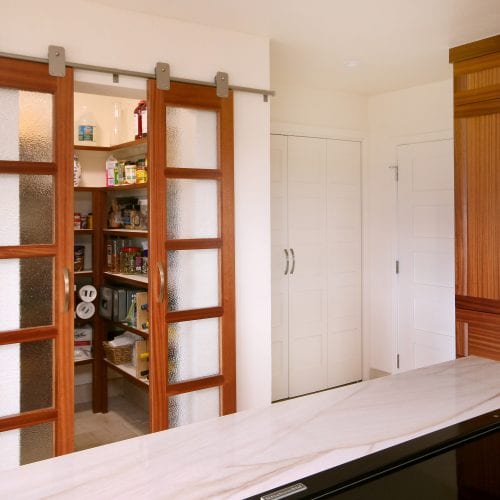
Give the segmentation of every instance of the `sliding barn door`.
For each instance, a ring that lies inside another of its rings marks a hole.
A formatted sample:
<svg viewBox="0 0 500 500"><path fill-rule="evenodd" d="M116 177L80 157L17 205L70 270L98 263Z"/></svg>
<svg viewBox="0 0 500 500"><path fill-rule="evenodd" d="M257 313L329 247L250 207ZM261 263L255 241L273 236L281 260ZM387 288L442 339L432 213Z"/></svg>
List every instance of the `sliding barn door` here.
<svg viewBox="0 0 500 500"><path fill-rule="evenodd" d="M73 126L72 119L73 80L71 70L64 79L48 76L48 65L0 58L0 195L3 219L0 225L0 451L0 470L71 451L73 435L73 344L71 267L73 262L72 233L72 188L71 179Z"/></svg>
<svg viewBox="0 0 500 500"><path fill-rule="evenodd" d="M215 88L176 83L167 91L159 91L154 81L149 83L150 131L148 147L150 152L150 217L152 240L150 268L151 318L152 331L150 339L151 366L154 370L150 375L150 406L153 431L182 425L236 411L234 265L233 109L232 93L226 98L217 98Z"/></svg>

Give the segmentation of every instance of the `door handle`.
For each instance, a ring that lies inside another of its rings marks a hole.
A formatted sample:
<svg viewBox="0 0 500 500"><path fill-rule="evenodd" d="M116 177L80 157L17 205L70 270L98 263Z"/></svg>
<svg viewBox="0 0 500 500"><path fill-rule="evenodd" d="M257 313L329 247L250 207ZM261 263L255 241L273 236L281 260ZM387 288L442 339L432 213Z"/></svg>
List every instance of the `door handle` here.
<svg viewBox="0 0 500 500"><path fill-rule="evenodd" d="M64 295L64 299L63 312L68 312L69 308L70 298L70 280L69 269L65 267L63 269Z"/></svg>
<svg viewBox="0 0 500 500"><path fill-rule="evenodd" d="M160 280L160 285L158 297L158 301L159 303L163 302L164 298L165 288L165 274L163 266L161 262L157 262L157 266L159 274Z"/></svg>
<svg viewBox="0 0 500 500"><path fill-rule="evenodd" d="M290 252L292 257L292 267L290 273L290 275L294 274L295 266L295 254L293 248L290 248Z"/></svg>
<svg viewBox="0 0 500 500"><path fill-rule="evenodd" d="M284 249L284 251L286 258L286 267L284 273L284 275L286 275L288 274L289 266L289 254L287 249Z"/></svg>

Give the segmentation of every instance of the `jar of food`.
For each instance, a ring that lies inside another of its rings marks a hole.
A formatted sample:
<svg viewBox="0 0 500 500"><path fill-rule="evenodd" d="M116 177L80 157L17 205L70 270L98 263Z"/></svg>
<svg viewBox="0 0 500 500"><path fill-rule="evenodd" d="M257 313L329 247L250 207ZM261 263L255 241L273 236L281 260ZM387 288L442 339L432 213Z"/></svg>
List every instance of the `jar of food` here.
<svg viewBox="0 0 500 500"><path fill-rule="evenodd" d="M139 184L147 183L148 179L147 170L147 160L145 159L139 159L141 160L137 160L136 177L136 183Z"/></svg>
<svg viewBox="0 0 500 500"><path fill-rule="evenodd" d="M87 216L87 228L89 229L93 229L93 214L91 213L90 212Z"/></svg>
<svg viewBox="0 0 500 500"><path fill-rule="evenodd" d="M136 271L136 255L140 254L140 249L137 247L124 247L120 253L120 272L124 274L134 274Z"/></svg>
<svg viewBox="0 0 500 500"><path fill-rule="evenodd" d="M135 184L136 182L136 164L126 164L125 167L125 183L128 184Z"/></svg>

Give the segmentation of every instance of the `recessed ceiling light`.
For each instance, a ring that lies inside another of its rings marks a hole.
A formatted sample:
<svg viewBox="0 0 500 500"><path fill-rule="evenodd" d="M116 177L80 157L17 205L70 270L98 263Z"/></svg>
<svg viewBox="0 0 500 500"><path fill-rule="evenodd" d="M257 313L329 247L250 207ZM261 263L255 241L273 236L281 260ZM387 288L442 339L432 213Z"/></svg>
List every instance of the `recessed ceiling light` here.
<svg viewBox="0 0 500 500"><path fill-rule="evenodd" d="M355 68L359 66L360 65L360 61L356 59L349 59L351 60L346 60L344 63L345 66L349 68Z"/></svg>

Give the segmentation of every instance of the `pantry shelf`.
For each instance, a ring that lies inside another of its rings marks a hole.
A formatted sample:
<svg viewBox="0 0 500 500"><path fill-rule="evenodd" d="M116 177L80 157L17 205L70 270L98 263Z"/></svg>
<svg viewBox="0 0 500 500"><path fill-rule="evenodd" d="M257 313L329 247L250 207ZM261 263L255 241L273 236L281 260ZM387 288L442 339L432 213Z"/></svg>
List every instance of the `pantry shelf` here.
<svg viewBox="0 0 500 500"><path fill-rule="evenodd" d="M74 273L75 277L89 277L93 276L93 271L91 270L86 270L82 271L75 271Z"/></svg>
<svg viewBox="0 0 500 500"><path fill-rule="evenodd" d="M87 359L83 359L77 360L75 358L74 364L75 366L79 366L93 363L93 358L85 358Z"/></svg>
<svg viewBox="0 0 500 500"><path fill-rule="evenodd" d="M114 273L107 271L103 273L105 277L121 283L129 284L142 287L140 288L148 288L148 279L147 275L141 274L130 274Z"/></svg>
<svg viewBox="0 0 500 500"><path fill-rule="evenodd" d="M122 184L115 186L109 186L105 188L107 192L119 191L128 190L132 190L145 189L148 187L148 183L137 183L133 184Z"/></svg>
<svg viewBox="0 0 500 500"><path fill-rule="evenodd" d="M147 146L147 138L142 138L124 143L117 144L112 146L95 146L75 144L73 149L76 151L113 151L122 150L130 148L134 148L140 146Z"/></svg>
<svg viewBox="0 0 500 500"><path fill-rule="evenodd" d="M131 238L136 237L140 237L147 238L148 236L148 231L146 230L140 230L118 229L105 229L102 231L106 234L107 234L126 237Z"/></svg>
<svg viewBox="0 0 500 500"><path fill-rule="evenodd" d="M90 235L94 233L94 230L92 229L74 229L74 230L75 235Z"/></svg>
<svg viewBox="0 0 500 500"><path fill-rule="evenodd" d="M118 365L113 363L107 359L104 359L104 363L109 367L121 374L125 376L125 377L133 382L140 387L148 389L149 387L149 382L147 378L140 378L136 377L136 372L135 368L131 363L123 364Z"/></svg>
<svg viewBox="0 0 500 500"><path fill-rule="evenodd" d="M122 322L112 322L113 325L123 329L130 332L141 336L146 339L150 336L148 330L138 329L131 326L126 323Z"/></svg>

